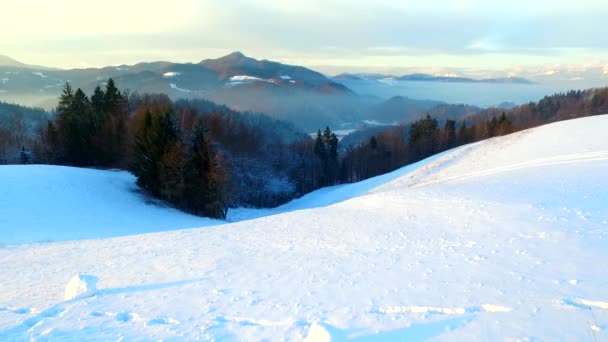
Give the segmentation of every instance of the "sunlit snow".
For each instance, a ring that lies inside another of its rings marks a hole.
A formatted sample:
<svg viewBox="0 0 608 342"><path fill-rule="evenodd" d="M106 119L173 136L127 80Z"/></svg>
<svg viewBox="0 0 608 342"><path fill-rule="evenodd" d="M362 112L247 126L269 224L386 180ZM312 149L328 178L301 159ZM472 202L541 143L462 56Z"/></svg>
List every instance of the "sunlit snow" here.
<svg viewBox="0 0 608 342"><path fill-rule="evenodd" d="M322 189L275 209L232 211L232 219L243 221L202 228L170 231L111 238L37 244L5 245L0 251L0 340L119 340L352 341L457 341L606 340L608 336L608 267L608 183L605 176L608 169L608 115L557 123L457 148L393 172L358 183ZM124 229L126 235L160 229L188 228L202 220L144 200L126 173L47 166L0 166L0 231L3 238L37 228L55 241L66 237L63 231L97 234Z"/></svg>

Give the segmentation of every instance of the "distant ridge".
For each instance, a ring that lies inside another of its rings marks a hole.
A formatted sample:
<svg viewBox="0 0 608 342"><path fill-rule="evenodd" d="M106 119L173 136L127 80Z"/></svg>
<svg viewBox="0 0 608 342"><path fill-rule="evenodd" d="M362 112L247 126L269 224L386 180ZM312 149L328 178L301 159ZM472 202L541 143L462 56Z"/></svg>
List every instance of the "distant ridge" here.
<svg viewBox="0 0 608 342"><path fill-rule="evenodd" d="M6 66L22 68L27 69L50 70L59 70L57 69L47 67L34 65L30 65L23 63L8 56L0 54L0 66Z"/></svg>
<svg viewBox="0 0 608 342"><path fill-rule="evenodd" d="M410 81L439 82L466 83L494 83L517 84L532 84L535 83L525 78L517 77L505 77L481 79L475 79L467 77L451 76L436 76L428 74L420 73L409 74L401 76L396 76L380 74L356 74L344 73L332 77L332 79L339 80L348 80L352 81L363 80L387 80Z"/></svg>

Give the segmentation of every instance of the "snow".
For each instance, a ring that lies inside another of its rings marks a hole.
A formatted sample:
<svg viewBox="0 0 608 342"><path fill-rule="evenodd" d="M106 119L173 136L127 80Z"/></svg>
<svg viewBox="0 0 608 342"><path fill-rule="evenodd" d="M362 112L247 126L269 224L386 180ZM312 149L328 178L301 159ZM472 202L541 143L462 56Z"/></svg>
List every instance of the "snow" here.
<svg viewBox="0 0 608 342"><path fill-rule="evenodd" d="M331 336L329 332L322 326L316 322L312 324L307 336L304 340L304 342L330 342L331 340Z"/></svg>
<svg viewBox="0 0 608 342"><path fill-rule="evenodd" d="M162 75L164 76L162 77L169 78L175 77L181 75L181 73L179 72L166 72Z"/></svg>
<svg viewBox="0 0 608 342"><path fill-rule="evenodd" d="M228 79L232 82L250 82L259 81L263 81L265 80L257 77L244 75L236 75L238 76L233 76Z"/></svg>
<svg viewBox="0 0 608 342"><path fill-rule="evenodd" d="M394 123L386 124L388 123L384 123L374 120L363 120L362 122L367 125L372 126L395 126L398 125Z"/></svg>
<svg viewBox="0 0 608 342"><path fill-rule="evenodd" d="M337 137L339 141L341 140L346 136L356 131L356 129L345 129L341 130L334 130L333 133L336 134ZM317 136L317 132L312 132L314 133L309 133L309 136L314 139Z"/></svg>
<svg viewBox="0 0 608 342"><path fill-rule="evenodd" d="M80 299L88 297L95 295L97 291L96 284L98 279L95 276L83 274L77 274L71 278L67 285L65 289L64 300L67 301L75 299Z"/></svg>
<svg viewBox="0 0 608 342"><path fill-rule="evenodd" d="M279 77L282 79L285 80L289 80L293 79L289 76L287 75L283 75Z"/></svg>
<svg viewBox="0 0 608 342"><path fill-rule="evenodd" d="M258 82L276 83L275 82L275 81L271 79L264 79L257 77L245 75L237 75L229 78L229 80L226 84L227 87L231 87L240 85L253 83Z"/></svg>
<svg viewBox="0 0 608 342"><path fill-rule="evenodd" d="M193 91L188 89L180 88L174 83L170 83L170 86L171 88L181 92L190 93L195 92Z"/></svg>
<svg viewBox="0 0 608 342"><path fill-rule="evenodd" d="M32 74L36 75L42 78L47 78L47 77L44 73L40 72L32 72Z"/></svg>
<svg viewBox="0 0 608 342"><path fill-rule="evenodd" d="M553 124L457 148L394 172L359 183L322 189L274 210L233 211L243 221L196 229L177 230L104 239L16 245L0 247L0 274L11 276L0 277L0 340L224 340L357 341L568 340L607 339L608 295L606 288L608 253L608 183L604 180L608 165L608 116L598 116ZM53 206L70 204L83 228L108 229L131 216L148 225L158 221L172 229L183 216L172 209L149 206L134 192L125 173L90 170L100 182L80 183L72 168L43 170L50 173L29 174L40 166L21 166L0 177L0 193L8 186L12 197L21 190L22 198L0 197L0 228L37 218L56 235L65 227L51 212L37 212L45 206L36 197ZM91 274L98 278L96 295L64 301L65 281L75 274ZM102 211L97 206L120 217L98 226ZM104 189L94 196L76 197L84 189ZM109 174L126 178L113 185ZM58 181L75 178L71 188ZM44 191L57 193L52 199ZM145 216L156 211L155 219Z"/></svg>
<svg viewBox="0 0 608 342"><path fill-rule="evenodd" d="M124 171L110 171L43 165L6 165L0 167L0 244L7 244L111 237L184 228L200 227L221 222L189 215L146 199L137 189L134 176Z"/></svg>

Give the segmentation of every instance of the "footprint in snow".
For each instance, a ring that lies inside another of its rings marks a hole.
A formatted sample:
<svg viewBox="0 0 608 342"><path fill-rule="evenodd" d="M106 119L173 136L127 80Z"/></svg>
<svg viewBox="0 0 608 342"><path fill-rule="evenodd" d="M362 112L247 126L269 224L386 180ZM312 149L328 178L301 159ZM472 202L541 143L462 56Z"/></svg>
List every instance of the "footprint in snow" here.
<svg viewBox="0 0 608 342"><path fill-rule="evenodd" d="M133 320L135 321L139 320L139 316L136 314L128 312L123 312L116 314L115 319L116 321L123 322L128 322Z"/></svg>
<svg viewBox="0 0 608 342"><path fill-rule="evenodd" d="M179 321L169 317L160 317L149 320L146 324L147 326L162 325L172 325L179 324Z"/></svg>
<svg viewBox="0 0 608 342"><path fill-rule="evenodd" d="M11 311L12 313L17 314L29 314L32 310L29 308L19 308Z"/></svg>
<svg viewBox="0 0 608 342"><path fill-rule="evenodd" d="M56 306L48 309L35 316L25 320L23 323L25 326L32 327L36 325L42 321L47 318L51 318L59 316L65 312L65 309L61 307Z"/></svg>

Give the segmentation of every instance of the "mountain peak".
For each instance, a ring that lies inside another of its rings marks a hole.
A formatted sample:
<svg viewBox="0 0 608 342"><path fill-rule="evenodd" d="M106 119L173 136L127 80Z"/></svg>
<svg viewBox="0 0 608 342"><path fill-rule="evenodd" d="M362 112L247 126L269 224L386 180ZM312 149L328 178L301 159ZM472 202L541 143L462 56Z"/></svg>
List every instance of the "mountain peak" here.
<svg viewBox="0 0 608 342"><path fill-rule="evenodd" d="M239 51L235 51L228 55L223 58L246 58L247 56L243 54L243 53Z"/></svg>
<svg viewBox="0 0 608 342"><path fill-rule="evenodd" d="M236 51L224 56L219 58L216 60L223 61L236 62L249 60L252 59L241 52L240 51Z"/></svg>
<svg viewBox="0 0 608 342"><path fill-rule="evenodd" d="M25 64L16 60L5 55L0 54L0 65L5 66L22 66Z"/></svg>

